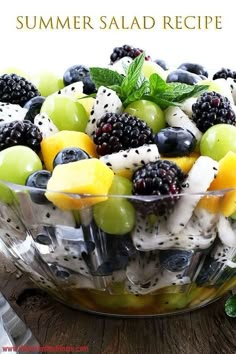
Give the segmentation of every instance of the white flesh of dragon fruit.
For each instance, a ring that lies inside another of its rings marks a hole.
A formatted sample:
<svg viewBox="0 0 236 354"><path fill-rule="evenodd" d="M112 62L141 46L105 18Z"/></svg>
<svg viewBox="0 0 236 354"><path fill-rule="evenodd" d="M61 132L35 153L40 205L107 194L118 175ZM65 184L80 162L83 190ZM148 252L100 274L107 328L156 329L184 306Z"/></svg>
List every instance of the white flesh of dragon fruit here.
<svg viewBox="0 0 236 354"><path fill-rule="evenodd" d="M178 107L169 106L165 111L165 117L166 121L170 126L175 127L181 127L187 129L192 132L192 134L197 138L195 139L199 142L202 136L202 134L193 121Z"/></svg>
<svg viewBox="0 0 236 354"><path fill-rule="evenodd" d="M127 70L129 66L132 62L133 61L132 58L128 57L123 57L112 65L109 65L108 67L109 69L117 72L122 75L126 75L127 71Z"/></svg>
<svg viewBox="0 0 236 354"><path fill-rule="evenodd" d="M147 251L158 249L162 250L171 249L206 249L212 245L216 237L216 218L209 213L209 223L203 223L194 212L191 218L183 230L178 233L173 233L168 230L167 225L166 216L159 217L155 223L151 225L142 215L137 215L135 228L131 234L134 245L138 250Z"/></svg>
<svg viewBox="0 0 236 354"><path fill-rule="evenodd" d="M71 84L54 93L53 95L57 94L59 95L63 95L70 96L76 99L79 96L83 93L83 83L84 82L80 81Z"/></svg>
<svg viewBox="0 0 236 354"><path fill-rule="evenodd" d="M39 113L34 119L34 124L38 127L42 134L43 138L46 138L55 134L60 131L58 129L53 122L46 113Z"/></svg>
<svg viewBox="0 0 236 354"><path fill-rule="evenodd" d="M115 91L114 91L103 86L101 86L98 90L93 108L90 115L86 129L86 133L90 136L92 137L94 135L96 128L96 124L99 119L106 113L121 113L123 108L122 103Z"/></svg>
<svg viewBox="0 0 236 354"><path fill-rule="evenodd" d="M227 82L230 88L234 103L236 106L236 79L231 78L227 78Z"/></svg>
<svg viewBox="0 0 236 354"><path fill-rule="evenodd" d="M160 266L159 262L158 251L152 251L150 252L138 253L131 261L127 267L126 272L127 277L126 286L127 291L134 294L139 294L143 295L151 293L156 291L161 288L173 285L182 285L190 283L191 281L189 277L183 275L183 272L171 272L164 269Z"/></svg>
<svg viewBox="0 0 236 354"><path fill-rule="evenodd" d="M20 120L20 121L24 120L24 118L28 110L24 108L23 109L20 105L1 102L0 103L0 125L2 124L9 123L15 120Z"/></svg>
<svg viewBox="0 0 236 354"><path fill-rule="evenodd" d="M234 102L233 95L232 95L230 86L227 80L223 79L224 78L220 78L215 80L210 81L210 86L211 91L214 91L220 94L225 97L227 97L232 105L234 104ZM206 81L206 84L209 84L209 82Z"/></svg>
<svg viewBox="0 0 236 354"><path fill-rule="evenodd" d="M182 102L180 107L183 112L189 117L192 117L192 106L197 100L197 98L196 97L192 97L190 98L189 98Z"/></svg>
<svg viewBox="0 0 236 354"><path fill-rule="evenodd" d="M219 219L219 221L217 225L218 233L218 235L220 239L224 246L225 245L231 247L236 247L236 221L227 218L222 215L221 215Z"/></svg>
<svg viewBox="0 0 236 354"><path fill-rule="evenodd" d="M76 222L73 213L69 211L63 211L56 207L50 203L46 205L35 204L28 200L30 197L24 193L18 195L21 203L21 209L19 212L21 213L21 217L27 227L31 227L33 225L37 226L41 224L46 225L64 225L72 227L76 227Z"/></svg>
<svg viewBox="0 0 236 354"><path fill-rule="evenodd" d="M229 247L223 244L217 244L219 245L215 246L211 253L211 255L217 262L222 263L227 266L231 268L236 268L236 263L232 261L236 254L236 248L234 247Z"/></svg>
<svg viewBox="0 0 236 354"><path fill-rule="evenodd" d="M196 161L190 171L186 180L183 185L183 193L186 193L186 195L181 196L175 205L172 213L167 221L167 226L169 230L173 233L179 233L186 225L190 219L195 208L198 202L201 198L201 195L197 193L202 193L206 192L209 187L211 183L217 175L219 165L216 161L209 157L205 156L200 156Z"/></svg>
<svg viewBox="0 0 236 354"><path fill-rule="evenodd" d="M116 153L111 154L100 157L100 160L113 170L114 172L125 169L126 170L134 170L141 166L148 163L157 161L160 157L160 155L156 144L147 144L140 147L128 149L129 150L123 150Z"/></svg>
<svg viewBox="0 0 236 354"><path fill-rule="evenodd" d="M52 263L65 268L69 269L73 271L81 274L85 276L90 277L90 272L87 265L83 259L81 255L78 255L78 251L77 253L74 248L69 246L66 247L58 245L58 246L54 247L52 253L44 254L41 251L41 255L46 262L48 263ZM44 247L39 244L37 244L37 247L40 251L42 246L42 248Z"/></svg>

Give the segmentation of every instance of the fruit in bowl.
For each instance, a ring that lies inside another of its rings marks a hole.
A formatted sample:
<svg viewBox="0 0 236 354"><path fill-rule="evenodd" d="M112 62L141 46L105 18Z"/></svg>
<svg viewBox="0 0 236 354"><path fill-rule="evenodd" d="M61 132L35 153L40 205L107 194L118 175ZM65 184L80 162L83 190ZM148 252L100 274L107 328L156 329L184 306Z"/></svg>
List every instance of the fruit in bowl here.
<svg viewBox="0 0 236 354"><path fill-rule="evenodd" d="M235 142L236 132L234 71L222 69L211 78L203 66L191 62L180 65L181 75L168 75L141 50L130 46L116 47L107 68L87 68L79 63L66 70L63 83L67 86L46 94L28 80L16 74L5 74L0 77L0 236L12 261L38 285L66 304L82 310L112 315L139 316L160 315L188 311L210 303L236 285L236 159ZM91 95L84 86L84 81L90 85Z"/></svg>

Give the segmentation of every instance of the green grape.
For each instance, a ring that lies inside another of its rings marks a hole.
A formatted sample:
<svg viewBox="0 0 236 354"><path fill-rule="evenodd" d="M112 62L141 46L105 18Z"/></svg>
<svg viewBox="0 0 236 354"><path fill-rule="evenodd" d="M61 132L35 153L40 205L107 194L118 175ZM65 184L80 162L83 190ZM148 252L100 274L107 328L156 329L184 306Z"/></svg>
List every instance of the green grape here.
<svg viewBox="0 0 236 354"><path fill-rule="evenodd" d="M48 114L48 115L59 130L67 130L84 132L87 125L88 120L88 116L84 108L80 103L75 101L71 97L63 95L49 95L45 100L41 108L41 112Z"/></svg>
<svg viewBox="0 0 236 354"><path fill-rule="evenodd" d="M154 62L150 61L144 61L143 65L142 70L143 75L148 79L153 73L157 73L161 78L165 80L168 74L168 72L166 71L159 65Z"/></svg>
<svg viewBox="0 0 236 354"><path fill-rule="evenodd" d="M141 119L146 122L149 127L153 130L153 133L156 133L165 127L166 124L165 119L164 113L158 105L157 105L153 102L145 100L141 100L133 102L126 107L125 112L126 112Z"/></svg>
<svg viewBox="0 0 236 354"><path fill-rule="evenodd" d="M94 206L93 212L95 221L99 228L106 232L110 234L115 234L120 235L125 234L129 232L133 229L135 221L135 210L132 204L125 198L112 197L107 200L103 202L99 203ZM115 175L111 186L109 190L109 195L132 195L132 182L126 178L121 176Z"/></svg>
<svg viewBox="0 0 236 354"><path fill-rule="evenodd" d="M118 175L114 175L112 184L109 190L109 194L112 195L131 195L132 193L132 182L126 178Z"/></svg>
<svg viewBox="0 0 236 354"><path fill-rule="evenodd" d="M201 155L209 156L215 160L218 161L226 155L230 151L236 153L236 127L228 124L219 124L214 126L213 126L206 131L203 135L200 142L200 149Z"/></svg>
<svg viewBox="0 0 236 354"><path fill-rule="evenodd" d="M135 210L133 206L130 202L125 199L113 197L103 202L99 203L94 206L93 213L94 218L97 225L100 228L105 232L110 234L121 235L125 234L129 232L133 229L135 222Z"/></svg>
<svg viewBox="0 0 236 354"><path fill-rule="evenodd" d="M42 165L41 161L38 156L34 151L27 147L23 146L14 146L9 148L5 149L0 152L0 180L7 181L16 184L24 185L29 175L34 172L38 170L42 169ZM10 202L11 198L11 193L8 187L5 186L3 182L0 185L0 199L6 202Z"/></svg>
<svg viewBox="0 0 236 354"><path fill-rule="evenodd" d="M36 74L31 77L31 80L38 89L42 96L46 97L57 91L61 90L64 86L63 79L56 74L57 73L49 72L41 72Z"/></svg>

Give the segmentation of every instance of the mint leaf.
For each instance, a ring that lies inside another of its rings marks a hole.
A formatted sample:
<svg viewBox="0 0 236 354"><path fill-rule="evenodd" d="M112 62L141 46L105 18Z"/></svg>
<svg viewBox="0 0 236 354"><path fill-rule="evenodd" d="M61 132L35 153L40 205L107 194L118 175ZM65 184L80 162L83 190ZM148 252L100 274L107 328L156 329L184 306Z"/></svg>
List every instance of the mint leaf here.
<svg viewBox="0 0 236 354"><path fill-rule="evenodd" d="M236 317L236 295L233 295L226 301L225 306L225 310L226 314L230 317Z"/></svg>
<svg viewBox="0 0 236 354"><path fill-rule="evenodd" d="M142 98L142 99L151 101L157 104L161 109L165 109L170 106L179 106L179 103L174 101L163 98L162 95L158 96L159 95L154 96L148 95L144 95Z"/></svg>
<svg viewBox="0 0 236 354"><path fill-rule="evenodd" d="M145 59L145 55L143 52L142 54L135 58L128 68L126 77L124 78L122 83L121 86L121 93L123 97L127 97L131 95L134 90L138 88L137 85L139 80L141 76L142 68Z"/></svg>
<svg viewBox="0 0 236 354"><path fill-rule="evenodd" d="M109 88L122 86L121 85L124 79L124 76L112 70L106 68L92 67L88 70L90 70L90 74L93 82L94 82L97 89L101 86L109 87Z"/></svg>
<svg viewBox="0 0 236 354"><path fill-rule="evenodd" d="M150 77L149 79L150 89L150 94L154 96L159 93L164 92L168 87L168 85L165 80L162 79L157 73L153 73Z"/></svg>
<svg viewBox="0 0 236 354"><path fill-rule="evenodd" d="M141 99L144 95L146 93L149 91L149 85L148 81L144 81L142 85L127 97L123 103L123 104L125 107L129 104L133 102Z"/></svg>
<svg viewBox="0 0 236 354"><path fill-rule="evenodd" d="M176 97L176 99L179 103L180 102L186 99L194 96L198 96L200 94L204 92L208 89L209 86L207 85L194 85L192 90L191 91L179 94L180 95Z"/></svg>

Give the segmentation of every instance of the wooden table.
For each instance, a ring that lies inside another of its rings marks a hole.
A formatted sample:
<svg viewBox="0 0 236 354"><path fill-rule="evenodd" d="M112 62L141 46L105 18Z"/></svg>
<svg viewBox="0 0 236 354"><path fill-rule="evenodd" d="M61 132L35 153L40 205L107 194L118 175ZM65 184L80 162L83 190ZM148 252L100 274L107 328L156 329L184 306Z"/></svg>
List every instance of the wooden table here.
<svg viewBox="0 0 236 354"><path fill-rule="evenodd" d="M120 319L91 315L71 309L55 301L46 294L37 289L25 275L18 277L16 269L9 265L3 265L0 274L0 289L14 309L30 328L41 345L81 346L88 346L88 353L95 354L200 354L236 354L236 319L229 319L224 312L224 299L218 301L205 308L183 315L150 319Z"/></svg>

